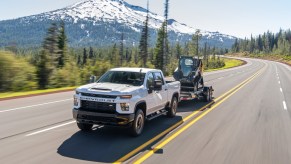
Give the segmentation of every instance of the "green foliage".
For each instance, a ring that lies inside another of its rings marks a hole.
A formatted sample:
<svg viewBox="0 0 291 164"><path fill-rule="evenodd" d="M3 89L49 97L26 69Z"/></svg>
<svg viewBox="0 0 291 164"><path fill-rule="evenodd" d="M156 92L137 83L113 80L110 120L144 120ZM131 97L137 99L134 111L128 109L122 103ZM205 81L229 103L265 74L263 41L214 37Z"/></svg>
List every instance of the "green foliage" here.
<svg viewBox="0 0 291 164"><path fill-rule="evenodd" d="M285 56L291 56L291 33L290 29L285 31L281 30L277 33L275 33L267 32L254 38L253 39L252 35L250 39L246 39L236 40L232 47L232 52L236 53L241 52L246 52L252 54L254 54L254 56L257 56L261 54L270 55L277 55L277 54Z"/></svg>
<svg viewBox="0 0 291 164"><path fill-rule="evenodd" d="M36 76L35 72L35 68L28 63L28 62L23 59L18 58L13 54L9 52L4 51L0 51L0 91L23 91L32 90L37 88Z"/></svg>
<svg viewBox="0 0 291 164"><path fill-rule="evenodd" d="M189 49L190 55L194 55L193 56L195 55L199 57L199 42L202 36L201 32L199 31L201 30L196 30L195 34L192 35L192 40L191 40Z"/></svg>
<svg viewBox="0 0 291 164"><path fill-rule="evenodd" d="M86 48L84 48L83 51L83 56L82 65L85 65L87 63L87 59L88 57Z"/></svg>
<svg viewBox="0 0 291 164"><path fill-rule="evenodd" d="M57 66L59 57L58 40L58 27L56 23L52 23L51 27L48 29L46 37L44 40L43 45L43 49L46 50L50 58L52 63Z"/></svg>
<svg viewBox="0 0 291 164"><path fill-rule="evenodd" d="M144 26L142 30L140 42L139 47L140 52L139 53L140 57L142 60L142 67L147 67L148 51L148 46L149 32L149 28L148 24L149 20L149 8L147 8L147 14L146 19L144 23ZM149 7L149 4L148 5Z"/></svg>
<svg viewBox="0 0 291 164"><path fill-rule="evenodd" d="M57 63L58 61L57 67L59 68L64 66L67 60L67 37L65 31L65 25L63 21L62 20L60 27L58 38L58 42L57 40L58 46L58 54L57 58L58 56Z"/></svg>
<svg viewBox="0 0 291 164"><path fill-rule="evenodd" d="M163 67L166 63L164 56L164 38L166 37L165 34L166 36L165 29L165 25L163 24L161 28L158 31L158 36L156 45L154 53L154 62L155 68L160 69L164 71Z"/></svg>
<svg viewBox="0 0 291 164"><path fill-rule="evenodd" d="M222 58L221 60L220 57L216 57L218 58L210 58L209 63L208 61L208 66L204 68L207 70L210 69L214 69L221 68L225 66L225 62Z"/></svg>
<svg viewBox="0 0 291 164"><path fill-rule="evenodd" d="M176 59L177 59L181 58L179 57L182 56L183 52L182 54L182 48L179 42L176 44L176 48L175 53Z"/></svg>
<svg viewBox="0 0 291 164"><path fill-rule="evenodd" d="M42 50L39 55L38 60L36 64L37 72L36 71L37 75L39 89L46 89L48 84L49 84L49 78L53 70L52 64L48 54L49 54L46 50Z"/></svg>
<svg viewBox="0 0 291 164"><path fill-rule="evenodd" d="M81 84L80 74L78 66L73 62L68 62L70 63L66 63L66 64L62 69L58 69L54 70L49 78L49 83L48 87L51 88L56 88L65 87L76 86Z"/></svg>

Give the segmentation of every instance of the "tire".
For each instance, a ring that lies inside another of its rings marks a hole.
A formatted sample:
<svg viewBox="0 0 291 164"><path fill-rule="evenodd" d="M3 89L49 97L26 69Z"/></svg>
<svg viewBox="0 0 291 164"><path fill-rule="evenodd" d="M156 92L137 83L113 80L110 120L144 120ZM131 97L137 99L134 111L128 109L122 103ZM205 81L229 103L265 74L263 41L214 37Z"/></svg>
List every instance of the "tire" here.
<svg viewBox="0 0 291 164"><path fill-rule="evenodd" d="M202 86L203 88L204 86L204 81L202 76L200 82L200 83Z"/></svg>
<svg viewBox="0 0 291 164"><path fill-rule="evenodd" d="M135 137L139 136L139 134L140 136L142 132L144 127L145 119L144 112L140 109L138 109L135 114L135 117L130 130L131 130L131 135Z"/></svg>
<svg viewBox="0 0 291 164"><path fill-rule="evenodd" d="M93 126L92 124L78 123L77 124L78 128L82 131L91 131Z"/></svg>
<svg viewBox="0 0 291 164"><path fill-rule="evenodd" d="M212 99L212 89L210 88L208 88L205 95L204 96L204 101L206 102L210 102Z"/></svg>
<svg viewBox="0 0 291 164"><path fill-rule="evenodd" d="M176 115L178 104L178 102L177 97L173 97L171 103L171 105L168 109L167 116L171 118L175 117Z"/></svg>

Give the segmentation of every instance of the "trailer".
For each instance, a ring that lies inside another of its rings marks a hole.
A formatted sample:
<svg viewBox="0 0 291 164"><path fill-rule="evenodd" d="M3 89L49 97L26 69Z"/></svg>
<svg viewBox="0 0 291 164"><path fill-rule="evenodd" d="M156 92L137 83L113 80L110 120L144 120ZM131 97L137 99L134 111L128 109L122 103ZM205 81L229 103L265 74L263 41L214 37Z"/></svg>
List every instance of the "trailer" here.
<svg viewBox="0 0 291 164"><path fill-rule="evenodd" d="M192 100L198 98L198 99L202 99L207 102L212 101L213 92L214 90L212 86L206 86L204 85L203 74L203 64L201 59L196 58L188 56L182 56L179 58L179 62L178 67L173 74L174 78L176 81L180 81L181 85L180 98L180 100L184 101L185 100Z"/></svg>

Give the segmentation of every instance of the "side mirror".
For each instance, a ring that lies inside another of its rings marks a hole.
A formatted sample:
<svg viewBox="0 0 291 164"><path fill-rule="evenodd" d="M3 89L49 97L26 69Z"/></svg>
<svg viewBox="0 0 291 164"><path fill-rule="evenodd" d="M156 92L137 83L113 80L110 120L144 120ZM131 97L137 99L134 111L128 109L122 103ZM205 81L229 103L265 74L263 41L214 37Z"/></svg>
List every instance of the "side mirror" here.
<svg viewBox="0 0 291 164"><path fill-rule="evenodd" d="M152 86L149 86L148 91L149 95L150 94L153 92L154 88L153 84Z"/></svg>
<svg viewBox="0 0 291 164"><path fill-rule="evenodd" d="M180 77L179 75L180 75L179 71L177 71L173 73L173 76L176 81L179 81Z"/></svg>
<svg viewBox="0 0 291 164"><path fill-rule="evenodd" d="M93 83L96 82L97 78L97 77L92 75L91 77L90 75L90 78L89 83Z"/></svg>
<svg viewBox="0 0 291 164"><path fill-rule="evenodd" d="M157 91L162 90L162 86L163 84L161 80L155 80L154 85L154 90L159 90Z"/></svg>

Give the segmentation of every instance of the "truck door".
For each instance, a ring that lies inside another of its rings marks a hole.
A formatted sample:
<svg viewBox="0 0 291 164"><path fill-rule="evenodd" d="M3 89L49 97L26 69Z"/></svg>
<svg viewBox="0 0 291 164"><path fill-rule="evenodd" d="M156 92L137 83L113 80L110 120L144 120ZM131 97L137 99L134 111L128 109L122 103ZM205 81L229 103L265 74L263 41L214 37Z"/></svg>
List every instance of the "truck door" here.
<svg viewBox="0 0 291 164"><path fill-rule="evenodd" d="M147 113L150 114L156 111L158 107L158 102L157 104L158 97L156 93L154 92L156 91L153 91L149 92L146 98L147 106L147 111L148 109ZM154 86L154 77L153 73L150 72L148 75L146 83L147 89L149 90L151 86Z"/></svg>
<svg viewBox="0 0 291 164"><path fill-rule="evenodd" d="M164 108L168 100L168 87L167 89L166 82L164 80L163 76L162 76L161 72L155 72L154 75L155 80L161 80L163 84L162 88L163 89L159 91L155 91L157 95L158 99L158 109L160 109Z"/></svg>

